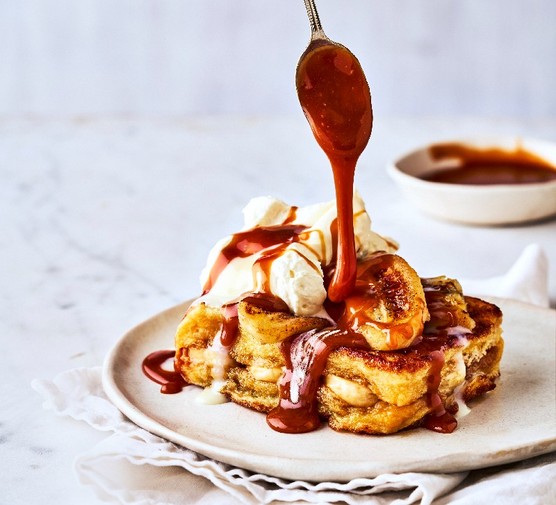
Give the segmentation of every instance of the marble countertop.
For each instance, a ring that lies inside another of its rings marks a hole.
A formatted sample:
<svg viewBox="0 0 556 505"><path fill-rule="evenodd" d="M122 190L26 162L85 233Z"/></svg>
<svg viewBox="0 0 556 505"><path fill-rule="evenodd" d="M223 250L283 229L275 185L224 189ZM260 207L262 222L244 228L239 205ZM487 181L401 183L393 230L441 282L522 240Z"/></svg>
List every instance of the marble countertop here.
<svg viewBox="0 0 556 505"><path fill-rule="evenodd" d="M42 410L40 397L29 386L33 378L51 378L67 368L100 366L107 351L126 330L157 312L200 293L198 277L212 243L241 226L241 209L252 196L271 194L293 204L304 205L334 198L331 173L302 116L258 118L123 119L0 119L0 220L1 288L0 323L4 364L0 369L2 404L0 419L0 478L3 502L14 503L98 504L91 491L79 485L71 467L76 456L91 447L102 435L79 424ZM540 243L549 257L551 306L556 303L556 223L554 219L530 225L492 228L468 227L437 221L415 212L384 172L387 162L403 152L431 140L482 135L516 134L556 141L556 121L513 121L470 119L377 119L372 139L358 166L356 185L366 201L376 231L392 236L401 244L400 253L424 276L444 274L456 277L478 278L503 274L530 242Z"/></svg>

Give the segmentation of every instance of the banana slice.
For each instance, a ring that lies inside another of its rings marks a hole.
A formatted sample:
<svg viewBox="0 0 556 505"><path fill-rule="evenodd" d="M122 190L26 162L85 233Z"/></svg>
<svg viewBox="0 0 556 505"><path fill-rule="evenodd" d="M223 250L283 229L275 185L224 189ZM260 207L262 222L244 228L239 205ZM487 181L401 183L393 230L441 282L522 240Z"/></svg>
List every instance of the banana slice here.
<svg viewBox="0 0 556 505"><path fill-rule="evenodd" d="M354 291L345 301L345 310L339 323L363 335L372 348L378 350L392 350L406 348L422 335L424 323L430 318L420 277L406 261L398 255L380 252L371 255L358 265L357 280Z"/></svg>
<svg viewBox="0 0 556 505"><path fill-rule="evenodd" d="M345 402L352 406L361 407L369 407L373 405L378 401L378 397L372 393L370 389L354 381L343 378L332 374L325 375L325 385L335 394Z"/></svg>

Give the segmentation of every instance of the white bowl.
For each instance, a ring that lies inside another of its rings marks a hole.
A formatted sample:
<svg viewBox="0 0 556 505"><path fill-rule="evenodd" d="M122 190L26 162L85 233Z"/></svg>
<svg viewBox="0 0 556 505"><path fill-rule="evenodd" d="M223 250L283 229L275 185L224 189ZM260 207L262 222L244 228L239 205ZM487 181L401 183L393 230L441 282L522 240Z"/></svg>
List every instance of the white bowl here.
<svg viewBox="0 0 556 505"><path fill-rule="evenodd" d="M447 143L443 141L422 147L403 156L388 166L388 173L399 186L407 198L418 208L425 213L440 219L475 225L496 225L529 222L556 215L556 180L542 183L475 185L429 182L419 177L434 170L442 163L432 159L428 149L433 145ZM512 137L475 140L469 139L450 141L478 148L499 148L507 150L513 150L520 147L544 159L556 167L556 144L550 142Z"/></svg>

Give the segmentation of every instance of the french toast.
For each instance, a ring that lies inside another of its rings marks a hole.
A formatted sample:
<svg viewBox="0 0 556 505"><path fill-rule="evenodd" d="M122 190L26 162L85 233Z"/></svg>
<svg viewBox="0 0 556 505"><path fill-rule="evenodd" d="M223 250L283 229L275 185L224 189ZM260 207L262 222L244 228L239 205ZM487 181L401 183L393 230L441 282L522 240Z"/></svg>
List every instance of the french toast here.
<svg viewBox="0 0 556 505"><path fill-rule="evenodd" d="M319 411L328 421L332 429L377 434L389 434L427 421L426 416L433 411L434 402L439 400L447 411L454 413L466 402L494 388L499 372L499 364L503 349L500 329L501 313L496 306L475 298L465 298L470 317L475 321L474 331L450 334L425 332L421 341L409 349L381 352L342 348L330 355L325 372L324 381L318 393ZM431 392L429 381L436 375L439 382L436 393ZM435 365L439 352L441 362ZM434 422L434 415L427 420Z"/></svg>
<svg viewBox="0 0 556 505"><path fill-rule="evenodd" d="M501 330L502 314L496 306L480 299L464 296L458 282L447 278L420 279L404 260L393 254L375 253L359 278L367 287L355 291L354 296L365 296L366 305L348 300L337 306L328 306L326 317L295 316L277 302L270 307L255 296L246 296L238 302L232 316L216 308L200 303L191 307L176 332L176 368L188 383L206 387L211 385L236 404L267 414L267 422L278 431L296 432L314 430L324 418L333 429L358 433L389 434L422 424L437 431L451 431L455 426L452 414L465 407L466 402L494 388L503 349ZM238 329L229 347L222 347L220 336L227 323ZM355 318L351 307L359 307L359 315ZM392 327L396 337L393 342L389 331Z"/></svg>

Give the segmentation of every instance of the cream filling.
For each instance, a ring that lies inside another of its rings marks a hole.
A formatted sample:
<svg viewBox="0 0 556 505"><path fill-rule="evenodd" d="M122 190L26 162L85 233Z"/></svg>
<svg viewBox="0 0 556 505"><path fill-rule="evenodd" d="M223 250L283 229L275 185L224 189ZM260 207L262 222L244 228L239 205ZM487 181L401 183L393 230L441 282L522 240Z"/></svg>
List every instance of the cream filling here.
<svg viewBox="0 0 556 505"><path fill-rule="evenodd" d="M462 418L469 414L471 410L465 402L463 397L465 390L467 384L465 380L466 374L466 367L463 356L463 353L456 354L457 364L456 364L458 373L463 377L461 382L454 390L454 398L458 406L458 410L456 415L456 419Z"/></svg>
<svg viewBox="0 0 556 505"><path fill-rule="evenodd" d="M282 367L274 367L270 368L261 366L253 365L248 367L250 374L257 380L264 381L262 382L276 383L282 375L283 371Z"/></svg>
<svg viewBox="0 0 556 505"><path fill-rule="evenodd" d="M217 405L225 403L229 401L227 397L220 392L224 385L225 385L226 381L213 381L210 386L204 388L195 398L195 402L197 403L209 405Z"/></svg>
<svg viewBox="0 0 556 505"><path fill-rule="evenodd" d="M464 417L470 413L471 409L468 407L463 398L464 393L467 383L465 381L455 388L454 393L454 398L458 406L458 410L456 414L456 419L460 419Z"/></svg>
<svg viewBox="0 0 556 505"><path fill-rule="evenodd" d="M211 345L205 349L190 349L189 356L192 363L194 357L197 362L203 362L210 366L212 380L211 385L207 387L196 397L195 401L198 403L213 405L229 402L228 398L220 392L226 381L227 372L234 362L229 355L229 349L221 344L220 338L216 337Z"/></svg>
<svg viewBox="0 0 556 505"><path fill-rule="evenodd" d="M368 388L356 382L334 375L326 375L325 380L325 385L336 395L348 404L358 407L369 407L373 405L378 401L378 397L371 392Z"/></svg>

